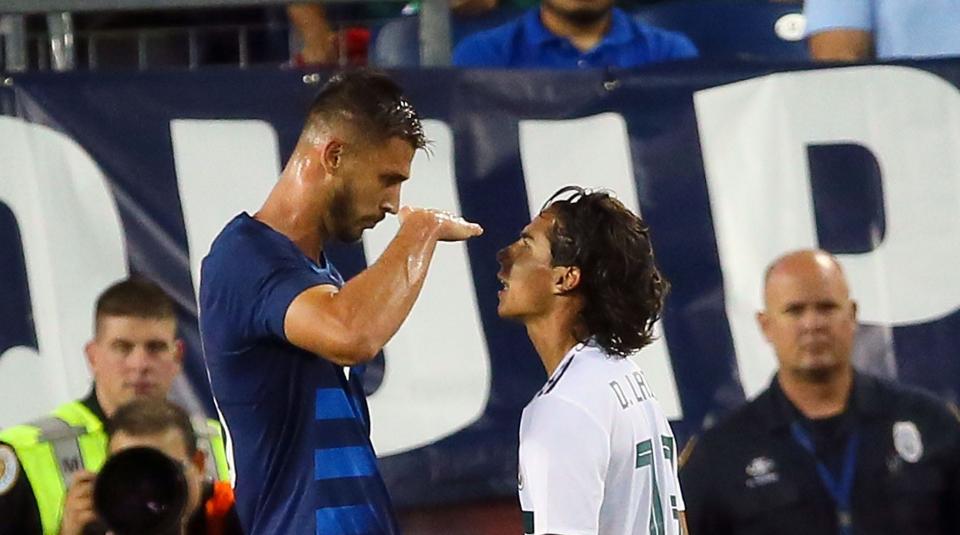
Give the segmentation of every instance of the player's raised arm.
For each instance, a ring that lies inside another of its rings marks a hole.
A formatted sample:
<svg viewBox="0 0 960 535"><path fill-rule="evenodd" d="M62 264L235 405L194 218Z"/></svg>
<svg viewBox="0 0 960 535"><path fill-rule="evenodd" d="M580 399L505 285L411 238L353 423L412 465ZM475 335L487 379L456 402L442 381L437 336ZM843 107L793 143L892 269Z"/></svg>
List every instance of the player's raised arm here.
<svg viewBox="0 0 960 535"><path fill-rule="evenodd" d="M308 289L297 296L288 308L284 323L285 336L293 344L341 365L352 365L370 361L396 332L409 313L420 292L438 241L460 241L483 233L480 226L441 211L405 207L400 213L401 223L400 230L379 259L369 268L347 282L339 292L333 286L320 286Z"/></svg>

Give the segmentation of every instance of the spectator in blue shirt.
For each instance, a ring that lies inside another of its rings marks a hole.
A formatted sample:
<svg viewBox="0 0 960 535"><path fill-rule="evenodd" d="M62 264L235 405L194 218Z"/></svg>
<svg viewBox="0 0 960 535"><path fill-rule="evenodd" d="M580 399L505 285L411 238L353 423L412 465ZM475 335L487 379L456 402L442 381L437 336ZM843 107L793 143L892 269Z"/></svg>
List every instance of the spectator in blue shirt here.
<svg viewBox="0 0 960 535"><path fill-rule="evenodd" d="M614 0L543 0L540 6L533 8L520 17L501 26L466 37L454 50L453 65L465 67L566 68L617 67L631 67L674 60L698 57L698 50L686 35L661 29L639 22L614 6Z"/></svg>
<svg viewBox="0 0 960 535"><path fill-rule="evenodd" d="M814 59L824 61L865 61L873 59L949 56L960 55L960 0L806 0L804 11L807 18L807 30L811 55Z"/></svg>

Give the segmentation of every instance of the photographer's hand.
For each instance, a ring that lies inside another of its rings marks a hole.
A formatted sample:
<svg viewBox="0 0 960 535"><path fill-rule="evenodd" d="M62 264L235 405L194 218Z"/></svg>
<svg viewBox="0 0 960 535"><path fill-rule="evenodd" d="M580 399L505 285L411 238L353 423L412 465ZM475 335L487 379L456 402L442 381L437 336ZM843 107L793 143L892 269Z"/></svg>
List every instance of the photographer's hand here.
<svg viewBox="0 0 960 535"><path fill-rule="evenodd" d="M96 474L86 471L80 471L75 474L73 482L67 492L61 524L60 535L81 535L85 526L96 519L93 503L93 491Z"/></svg>

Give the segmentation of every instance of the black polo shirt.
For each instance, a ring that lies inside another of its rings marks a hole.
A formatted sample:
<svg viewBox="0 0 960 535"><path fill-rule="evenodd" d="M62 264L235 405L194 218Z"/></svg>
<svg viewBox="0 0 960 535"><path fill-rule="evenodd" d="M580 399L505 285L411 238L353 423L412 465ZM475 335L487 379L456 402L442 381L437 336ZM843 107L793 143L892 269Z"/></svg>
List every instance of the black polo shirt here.
<svg viewBox="0 0 960 535"><path fill-rule="evenodd" d="M857 373L847 411L833 422L806 421L783 394L776 379L766 391L708 431L693 445L691 453L679 472L690 532L695 535L750 534L806 535L839 533L837 509L817 471L817 459L797 441L791 428L795 421L810 433L818 455L834 475L842 469L844 448L853 432L859 435L850 507L854 535L928 535L960 533L960 422L946 404L932 395Z"/></svg>

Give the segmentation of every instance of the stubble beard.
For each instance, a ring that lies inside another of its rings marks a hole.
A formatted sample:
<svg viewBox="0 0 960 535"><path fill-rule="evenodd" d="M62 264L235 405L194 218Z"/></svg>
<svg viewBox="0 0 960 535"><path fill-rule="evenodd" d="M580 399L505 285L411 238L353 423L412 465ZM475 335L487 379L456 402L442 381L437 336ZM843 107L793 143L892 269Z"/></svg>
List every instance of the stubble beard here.
<svg viewBox="0 0 960 535"><path fill-rule="evenodd" d="M354 207L354 195L352 189L345 187L335 193L331 202L330 209L330 214L333 225L333 237L337 240L344 243L352 243L356 242L361 238L362 232L355 229L352 226L356 218L356 211Z"/></svg>

